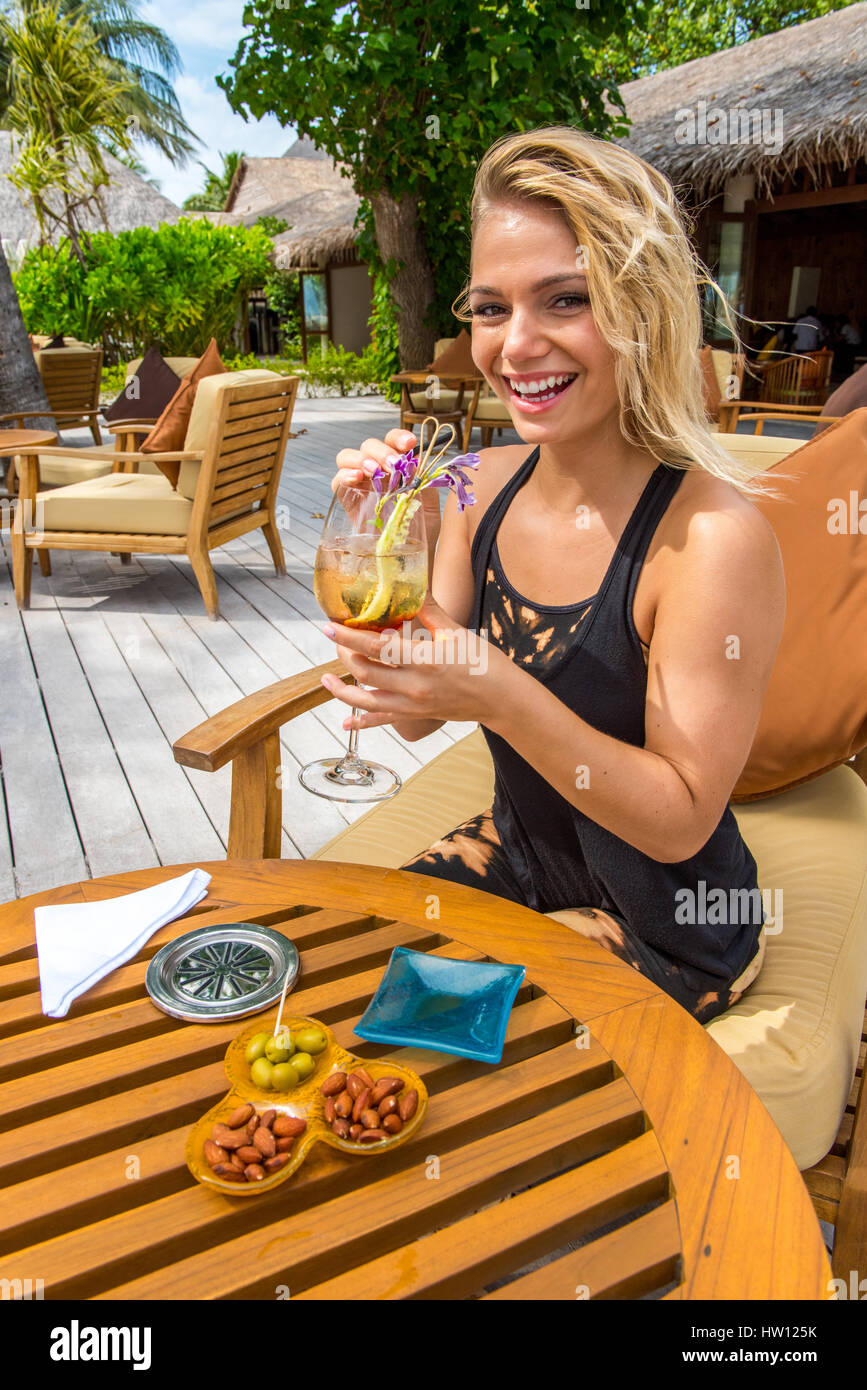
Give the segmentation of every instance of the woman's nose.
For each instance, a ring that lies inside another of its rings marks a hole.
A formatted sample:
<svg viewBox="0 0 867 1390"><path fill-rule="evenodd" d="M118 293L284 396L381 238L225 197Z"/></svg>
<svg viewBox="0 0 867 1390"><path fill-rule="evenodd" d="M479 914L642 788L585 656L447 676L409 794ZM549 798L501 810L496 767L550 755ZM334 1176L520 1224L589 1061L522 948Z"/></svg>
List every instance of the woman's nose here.
<svg viewBox="0 0 867 1390"><path fill-rule="evenodd" d="M546 355L549 345L532 313L513 309L506 326L501 349L502 357L516 365Z"/></svg>

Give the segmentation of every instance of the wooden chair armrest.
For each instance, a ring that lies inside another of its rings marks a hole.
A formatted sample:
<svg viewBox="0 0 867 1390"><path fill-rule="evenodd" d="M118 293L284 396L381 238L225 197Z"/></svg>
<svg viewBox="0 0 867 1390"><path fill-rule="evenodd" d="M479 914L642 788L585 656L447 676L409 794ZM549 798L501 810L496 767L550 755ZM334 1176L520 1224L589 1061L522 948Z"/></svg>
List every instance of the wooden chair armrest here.
<svg viewBox="0 0 867 1390"><path fill-rule="evenodd" d="M54 419L55 415L49 407L43 410L25 411L16 411L0 415L0 423L11 421L18 422L30 418L50 418Z"/></svg>
<svg viewBox="0 0 867 1390"><path fill-rule="evenodd" d="M348 683L352 678L340 661L336 660L275 683L235 703L202 723L176 741L173 747L174 757L179 764L207 771L216 771L278 730L293 718L333 698L320 681L324 674L335 674Z"/></svg>
<svg viewBox="0 0 867 1390"><path fill-rule="evenodd" d="M153 462L170 461L201 461L204 456L204 451L179 451L156 453L128 452L114 451L110 453L103 451L107 459L138 462L149 460ZM70 458L83 458L88 456L88 447L74 448L53 446L45 447L40 446L35 452L40 455L55 456Z"/></svg>
<svg viewBox="0 0 867 1390"><path fill-rule="evenodd" d="M347 682L353 678L337 660L276 683L239 701L193 729L174 744L173 751L178 764L212 772L232 762L231 807L227 850L229 859L264 859L281 857L282 808L279 728L291 719L333 698L321 682L321 675L331 672Z"/></svg>

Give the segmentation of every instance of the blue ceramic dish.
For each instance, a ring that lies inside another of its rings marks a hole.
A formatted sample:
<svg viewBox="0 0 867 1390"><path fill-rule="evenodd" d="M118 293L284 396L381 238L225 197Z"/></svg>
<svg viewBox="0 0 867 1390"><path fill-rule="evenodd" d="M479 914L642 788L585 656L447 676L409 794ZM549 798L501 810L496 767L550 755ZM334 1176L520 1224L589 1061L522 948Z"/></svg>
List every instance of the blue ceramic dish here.
<svg viewBox="0 0 867 1390"><path fill-rule="evenodd" d="M435 1050L491 1063L501 1060L509 1014L526 972L524 966L453 960L398 947L394 951L376 992L354 1032L366 1040Z"/></svg>

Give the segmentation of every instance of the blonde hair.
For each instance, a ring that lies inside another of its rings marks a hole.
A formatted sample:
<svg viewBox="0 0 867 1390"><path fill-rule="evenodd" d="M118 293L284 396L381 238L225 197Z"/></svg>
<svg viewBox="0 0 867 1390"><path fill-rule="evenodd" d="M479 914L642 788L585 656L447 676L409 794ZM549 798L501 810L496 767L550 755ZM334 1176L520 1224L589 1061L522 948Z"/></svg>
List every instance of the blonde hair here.
<svg viewBox="0 0 867 1390"><path fill-rule="evenodd" d="M768 489L753 477L755 465L734 458L719 445L706 420L699 355L703 340L699 287L707 284L720 296L737 348L740 344L723 296L692 248L672 185L657 170L619 146L570 127L550 127L504 136L488 150L477 169L472 202L473 231L492 203L530 201L560 211L576 236L595 325L613 352L623 437L662 462L684 469L700 468L748 493L763 493ZM452 308L462 321L471 319L466 286Z"/></svg>

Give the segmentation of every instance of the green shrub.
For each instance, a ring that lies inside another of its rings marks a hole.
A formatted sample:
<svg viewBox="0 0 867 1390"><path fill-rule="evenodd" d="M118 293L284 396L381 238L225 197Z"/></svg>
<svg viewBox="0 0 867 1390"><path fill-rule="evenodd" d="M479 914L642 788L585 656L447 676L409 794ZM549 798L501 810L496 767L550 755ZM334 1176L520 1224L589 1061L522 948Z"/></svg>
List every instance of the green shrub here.
<svg viewBox="0 0 867 1390"><path fill-rule="evenodd" d="M270 273L271 240L263 228L215 226L207 220L185 218L176 224L161 224L158 229L142 227L115 234L100 231L84 240L85 266L72 254L68 242L33 249L26 254L14 279L28 331L64 334L91 342L101 338L108 364L140 355L153 343L164 355L199 356L213 336L222 354L235 350L235 329L250 289L262 285Z"/></svg>

